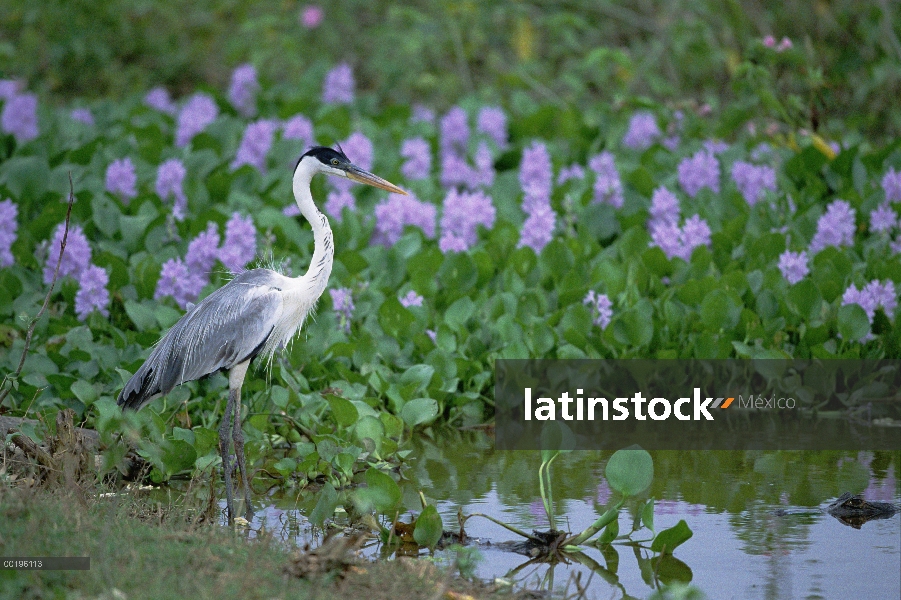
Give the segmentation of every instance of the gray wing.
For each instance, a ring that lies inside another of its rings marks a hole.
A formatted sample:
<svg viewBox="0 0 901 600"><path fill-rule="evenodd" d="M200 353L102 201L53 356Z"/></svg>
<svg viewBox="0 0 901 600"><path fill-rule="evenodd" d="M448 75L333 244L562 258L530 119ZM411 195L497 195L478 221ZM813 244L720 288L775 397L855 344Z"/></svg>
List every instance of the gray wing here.
<svg viewBox="0 0 901 600"><path fill-rule="evenodd" d="M117 404L137 410L159 395L168 393L177 385L206 376L222 369L228 369L255 356L259 353L273 329L282 305L282 296L275 273L265 269L255 269L242 273L206 298L180 319L166 334L145 362L127 383L118 397Z"/></svg>

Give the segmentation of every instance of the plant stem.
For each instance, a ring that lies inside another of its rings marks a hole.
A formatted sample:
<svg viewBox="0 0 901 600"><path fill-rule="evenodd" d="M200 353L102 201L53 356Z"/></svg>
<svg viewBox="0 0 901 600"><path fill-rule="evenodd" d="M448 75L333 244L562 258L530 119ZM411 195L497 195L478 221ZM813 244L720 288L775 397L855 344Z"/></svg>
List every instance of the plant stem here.
<svg viewBox="0 0 901 600"><path fill-rule="evenodd" d="M48 307L58 276L62 258L66 247L71 212L74 201L74 187L72 181L71 171L69 173L70 191L67 210L64 225L64 232L56 265L51 283L41 308L34 318L30 322L25 338L25 342L21 357L17 368L12 375L6 375L3 380L2 390L0 390L0 402L1 404L12 388L11 381L19 377L23 368L29 350L32 337L37 324L39 320ZM6 386L7 381L10 381L9 387Z"/></svg>
<svg viewBox="0 0 901 600"><path fill-rule="evenodd" d="M483 513L473 513L466 516L466 519L477 516L485 518L505 528L518 535L539 543L544 543L542 540L515 527Z"/></svg>
<svg viewBox="0 0 901 600"><path fill-rule="evenodd" d="M581 545L618 517L619 510L623 503L624 499L620 499L618 503L607 511L596 521L582 532L576 535L566 539L560 544L561 546L570 545Z"/></svg>

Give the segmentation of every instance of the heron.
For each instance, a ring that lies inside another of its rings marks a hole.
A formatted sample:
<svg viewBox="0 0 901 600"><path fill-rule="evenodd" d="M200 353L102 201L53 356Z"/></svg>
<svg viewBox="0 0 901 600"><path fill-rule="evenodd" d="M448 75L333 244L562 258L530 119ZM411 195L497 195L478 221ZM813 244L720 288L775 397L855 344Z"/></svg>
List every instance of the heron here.
<svg viewBox="0 0 901 600"><path fill-rule="evenodd" d="M334 255L333 236L328 219L315 205L310 188L312 178L318 173L345 178L398 194L407 194L401 188L353 164L341 149L316 146L301 155L294 168L292 184L294 197L301 214L313 226L314 250L308 270L300 277L290 277L269 269L257 268L244 271L190 309L159 341L147 359L128 381L118 397L117 404L127 409L137 410L181 384L221 371L228 371L229 392L224 414L219 429L219 448L225 485L228 524L234 521L232 477L229 458L229 443L233 443L243 486L247 519L252 517L250 490L245 462L243 433L241 423L241 390L250 362L258 357L265 362L292 340L326 288L332 268Z"/></svg>

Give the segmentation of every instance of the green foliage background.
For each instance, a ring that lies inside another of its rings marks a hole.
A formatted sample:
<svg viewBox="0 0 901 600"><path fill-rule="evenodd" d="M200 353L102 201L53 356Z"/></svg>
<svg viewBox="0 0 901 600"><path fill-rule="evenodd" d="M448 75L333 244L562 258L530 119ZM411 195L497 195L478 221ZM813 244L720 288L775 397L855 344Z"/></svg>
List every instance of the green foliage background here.
<svg viewBox="0 0 901 600"><path fill-rule="evenodd" d="M283 0L174 0L170 1L10 0L0 6L0 57L5 75L25 78L31 87L61 100L83 97L119 98L159 83L184 94L203 84L223 88L234 65L249 61L258 66L264 79L298 91L311 82L303 76L311 70L320 73L342 59L353 64L360 89L377 93L380 100L405 103L420 101L443 109L470 94L495 102L520 94L561 107L585 112L595 103L632 103L639 97L670 101L676 99L711 103L717 111L751 110L753 103L734 86L743 74L740 66L756 38L788 36L807 58L803 66L789 71L782 84L800 98L789 114L796 125L860 129L881 140L901 131L897 99L901 94L901 50L898 3L881 0L791 0L779 3L740 0L601 2L583 0L525 1L487 0L482 1L418 0L407 2L340 0L325 4L325 25L310 31L297 24L301 4Z"/></svg>

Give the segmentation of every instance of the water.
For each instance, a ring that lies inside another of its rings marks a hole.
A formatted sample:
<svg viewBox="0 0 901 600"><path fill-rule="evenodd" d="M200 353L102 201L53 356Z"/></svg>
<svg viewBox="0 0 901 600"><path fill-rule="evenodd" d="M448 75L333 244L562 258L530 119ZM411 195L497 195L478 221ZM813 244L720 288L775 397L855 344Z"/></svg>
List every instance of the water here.
<svg viewBox="0 0 901 600"><path fill-rule="evenodd" d="M589 581L589 598L646 598L661 581L689 581L711 598L774 599L811 598L901 598L901 516L867 522L857 530L818 510L845 491L863 492L865 499L901 503L901 452L775 452L757 451L663 452L654 452L655 479L647 495L655 497L655 526L659 532L685 519L694 536L663 561L644 546L615 544L602 551L591 546L568 564L532 564L527 557L496 548L498 541L520 541L515 534L485 519L473 517L466 522L466 534L475 539L482 557L475 574L484 579L503 577L530 588L574 591L571 579L579 575L582 585ZM465 514L484 513L527 531L549 528L538 492L537 471L541 461L537 452L493 452L489 437L467 434L438 442L420 441L404 485L405 504L417 510L419 489L438 507L446 529L456 531L458 509ZM602 474L610 452L578 452L561 456L554 464L552 477L559 527L576 533L598 518L615 498ZM256 516L252 529L263 525L299 545L316 540L302 515L311 508L314 497L299 507L293 497L276 500ZM631 530L638 502L630 502L620 512L620 535ZM652 537L646 528L632 534L631 539L639 542ZM810 511L805 514L774 515L776 508ZM438 552L439 557L451 561L450 553Z"/></svg>

